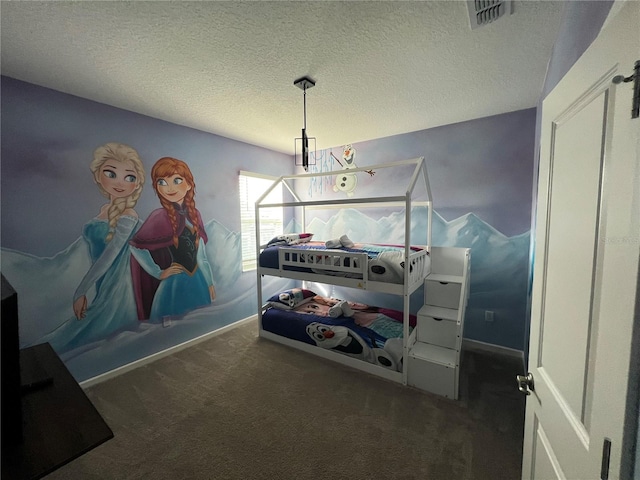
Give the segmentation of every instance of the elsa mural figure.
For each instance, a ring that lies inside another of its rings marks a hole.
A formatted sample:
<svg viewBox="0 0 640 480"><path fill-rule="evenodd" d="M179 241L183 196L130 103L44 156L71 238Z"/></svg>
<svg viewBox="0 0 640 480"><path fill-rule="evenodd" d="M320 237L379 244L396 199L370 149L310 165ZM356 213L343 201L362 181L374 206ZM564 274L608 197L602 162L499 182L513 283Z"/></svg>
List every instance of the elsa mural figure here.
<svg viewBox="0 0 640 480"><path fill-rule="evenodd" d="M211 269L206 253L205 244L208 240L201 216L195 205L195 183L192 173L185 162L171 157L163 157L156 162L151 173L153 187L163 207L153 211L130 242L133 256L132 273L138 309L138 318L157 320L165 316L181 315L198 307L210 304L216 298Z"/></svg>
<svg viewBox="0 0 640 480"><path fill-rule="evenodd" d="M90 167L94 180L100 191L109 201L101 207L97 216L84 225L82 235L88 245L92 264L75 291L73 299L73 309L75 317L68 320L44 337L42 341L49 342L57 352L61 353L106 337L114 332L137 322L136 308L130 273L130 248L128 243L139 224L138 216L134 208L142 192L145 176L144 168L136 150L129 146L118 143L108 143L95 149ZM95 287L95 295L90 302L87 295Z"/></svg>

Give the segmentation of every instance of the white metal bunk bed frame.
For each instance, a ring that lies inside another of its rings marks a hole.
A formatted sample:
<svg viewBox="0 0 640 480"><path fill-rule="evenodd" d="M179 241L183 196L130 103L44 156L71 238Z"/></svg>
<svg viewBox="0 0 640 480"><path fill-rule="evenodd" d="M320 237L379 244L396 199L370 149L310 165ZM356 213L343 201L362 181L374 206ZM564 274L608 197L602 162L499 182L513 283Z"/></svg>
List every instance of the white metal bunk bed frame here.
<svg viewBox="0 0 640 480"><path fill-rule="evenodd" d="M425 262L431 249L433 208L431 191L424 157L411 159L353 169L280 176L255 203L258 315L260 336L386 378L407 385L407 362L403 361L403 372L397 372L338 353L313 346L262 329L263 298L262 289L262 276L266 275L354 288L403 296L403 359L407 359L410 348L416 342L416 329L409 335L410 295L423 285L427 273L423 268L404 268L404 277L402 285L368 280L367 254L333 250L323 250L321 256L316 255L318 251L279 247L279 268L260 267L260 252L266 245L261 245L260 226L260 212L261 208L286 207L302 207L301 230L306 232L306 208L342 208L348 206L371 207L405 207L404 265ZM323 200L301 200L289 182L305 178L334 176L343 173L352 173L376 171L411 164L416 164L404 195L376 197ZM425 249L416 252L411 250L411 206L427 206L427 244ZM275 204L262 204L264 200L278 184L282 184L293 197L294 201ZM362 274L362 279L288 270L284 266L312 266L315 271L327 270ZM419 180L424 181L427 200L412 202L412 196Z"/></svg>

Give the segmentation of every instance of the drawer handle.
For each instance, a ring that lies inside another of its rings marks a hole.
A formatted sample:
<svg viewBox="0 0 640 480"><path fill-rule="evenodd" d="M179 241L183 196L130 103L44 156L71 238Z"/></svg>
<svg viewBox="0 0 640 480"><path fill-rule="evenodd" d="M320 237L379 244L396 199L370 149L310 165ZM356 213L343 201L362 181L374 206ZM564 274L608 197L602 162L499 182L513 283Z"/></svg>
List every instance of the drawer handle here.
<svg viewBox="0 0 640 480"><path fill-rule="evenodd" d="M446 285L450 282L445 282L441 281L439 283L443 285Z"/></svg>
<svg viewBox="0 0 640 480"><path fill-rule="evenodd" d="M433 317L434 322L435 321L439 321L438 322L443 320L443 318L441 318Z"/></svg>

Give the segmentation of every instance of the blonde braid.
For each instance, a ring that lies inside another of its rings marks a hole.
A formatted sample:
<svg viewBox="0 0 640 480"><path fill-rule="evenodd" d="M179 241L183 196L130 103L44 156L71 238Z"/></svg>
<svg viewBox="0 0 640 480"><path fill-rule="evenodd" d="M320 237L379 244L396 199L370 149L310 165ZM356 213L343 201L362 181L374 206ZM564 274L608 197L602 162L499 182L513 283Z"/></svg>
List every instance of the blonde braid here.
<svg viewBox="0 0 640 480"><path fill-rule="evenodd" d="M126 207L126 200L123 198L116 198L108 208L108 220L109 230L105 240L108 242L112 239L115 232L115 228L118 220L120 216Z"/></svg>
<svg viewBox="0 0 640 480"><path fill-rule="evenodd" d="M124 162L131 161L137 174L137 180L138 186L128 197L118 198L112 201L107 211L109 230L105 238L107 243L113 238L117 222L122 214L127 209L133 209L141 195L143 186L145 181L145 174L143 165L136 150L129 146L119 143L111 142L97 148L94 152L94 157L91 163L90 168L94 175L94 180L97 184L100 191L106 198L110 199L110 195L106 192L98 180L100 173L100 169L107 160L114 160L120 162Z"/></svg>

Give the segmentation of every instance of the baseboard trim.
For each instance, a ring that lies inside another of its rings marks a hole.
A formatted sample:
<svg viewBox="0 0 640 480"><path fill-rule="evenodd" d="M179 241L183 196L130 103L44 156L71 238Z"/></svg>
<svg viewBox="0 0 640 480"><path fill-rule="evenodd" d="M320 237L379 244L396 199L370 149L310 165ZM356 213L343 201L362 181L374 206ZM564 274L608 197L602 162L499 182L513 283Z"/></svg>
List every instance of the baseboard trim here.
<svg viewBox="0 0 640 480"><path fill-rule="evenodd" d="M228 331L257 319L257 314L256 314L223 327L198 337L143 358L100 375L91 378L79 383L82 388L87 388L110 379L127 372L153 362L167 356Z"/></svg>
<svg viewBox="0 0 640 480"><path fill-rule="evenodd" d="M81 388L87 388L110 379L127 372L148 364L184 349L250 322L257 320L257 314L256 314L223 327L216 330L143 358L86 380L80 383ZM524 368L524 351L471 339L463 339L462 346L462 350L484 352L514 357L520 359Z"/></svg>
<svg viewBox="0 0 640 480"><path fill-rule="evenodd" d="M524 353L523 351L511 348L470 339L463 339L462 346L462 350L485 352L508 356L517 358L521 360L524 366Z"/></svg>

